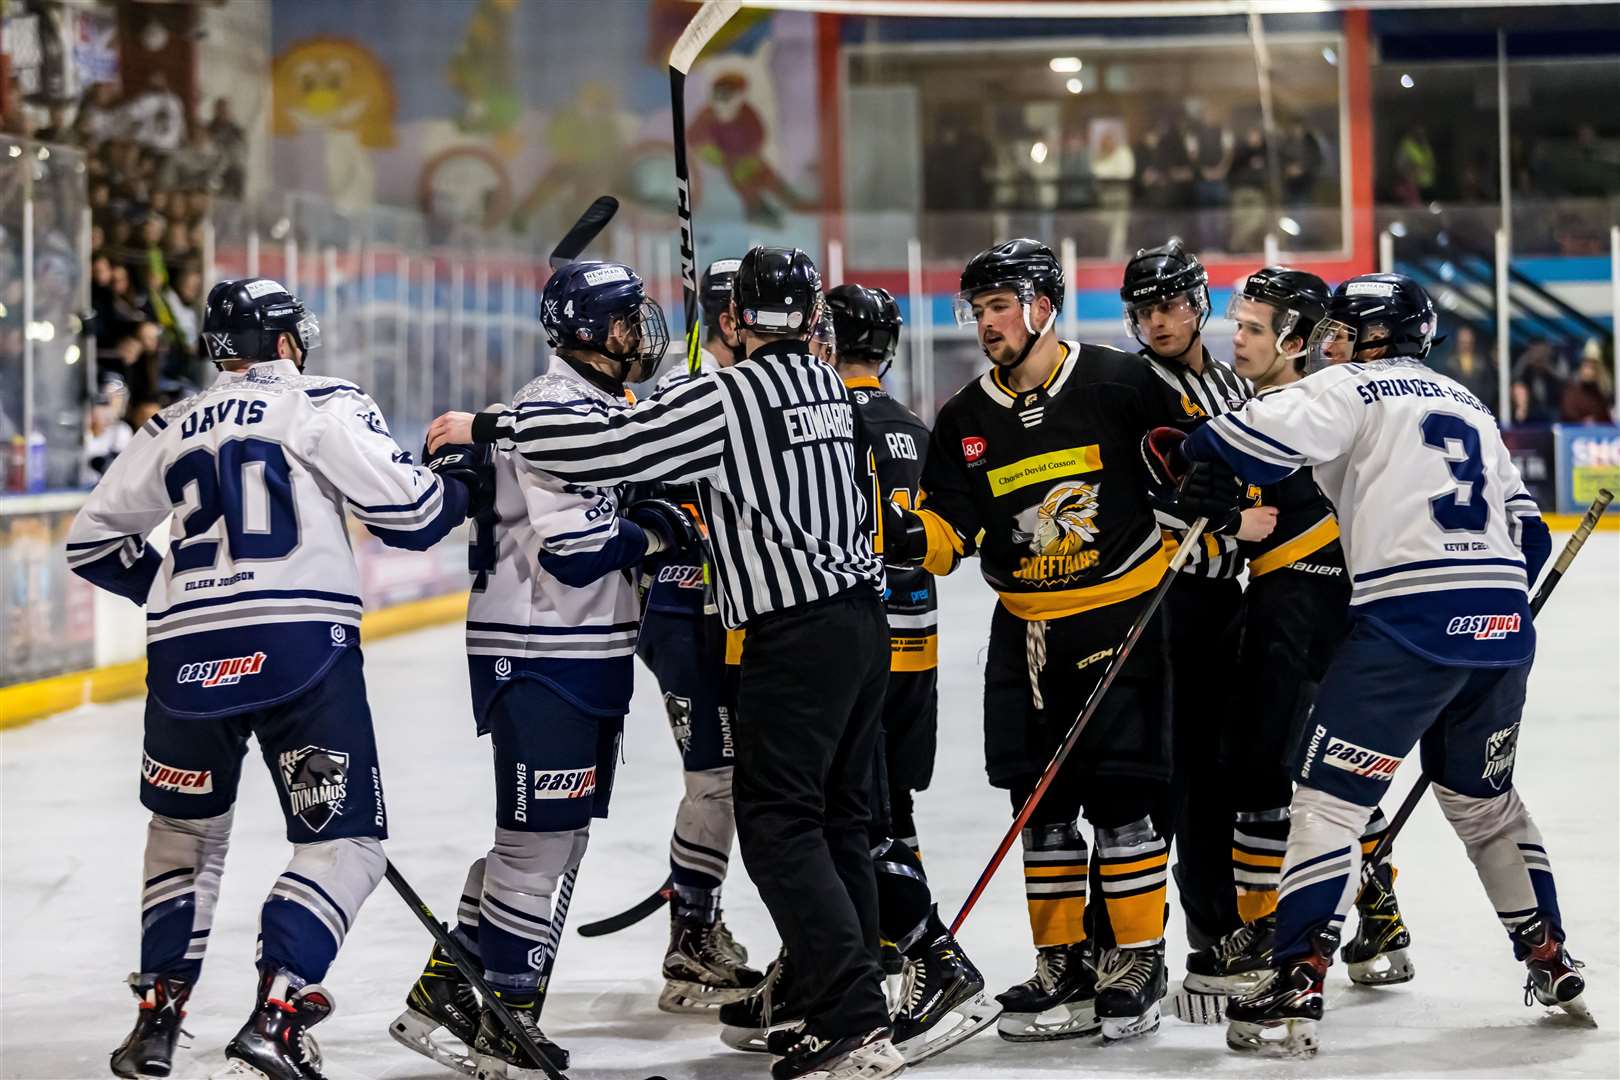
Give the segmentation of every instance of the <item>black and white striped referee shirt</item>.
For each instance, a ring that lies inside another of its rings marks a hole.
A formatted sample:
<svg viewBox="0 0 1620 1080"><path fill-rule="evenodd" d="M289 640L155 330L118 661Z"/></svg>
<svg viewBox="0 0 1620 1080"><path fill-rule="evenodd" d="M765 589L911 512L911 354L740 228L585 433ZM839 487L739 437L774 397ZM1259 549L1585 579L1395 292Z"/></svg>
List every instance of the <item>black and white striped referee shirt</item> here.
<svg viewBox="0 0 1620 1080"><path fill-rule="evenodd" d="M1163 388L1179 426L1190 431L1208 419L1240 408L1253 394L1250 384L1226 364L1212 357L1206 347L1203 352L1203 371L1196 373L1180 362L1163 360L1144 349L1141 354ZM1183 565L1181 572L1193 576L1220 579L1236 578L1243 568L1243 558L1235 536L1206 534L1200 545ZM1177 534L1185 531L1189 524L1170 514L1158 510L1160 523Z"/></svg>
<svg viewBox="0 0 1620 1080"><path fill-rule="evenodd" d="M627 409L607 410L593 403L525 403L512 411L479 414L474 423L474 438L517 453L532 467L568 481L600 488L624 482L702 481L702 501L725 625L736 628L761 615L814 602L861 586L882 594L883 568L864 524L866 473L857 463L856 417L848 393L834 369L802 351L802 341L764 345L743 362L670 388Z"/></svg>

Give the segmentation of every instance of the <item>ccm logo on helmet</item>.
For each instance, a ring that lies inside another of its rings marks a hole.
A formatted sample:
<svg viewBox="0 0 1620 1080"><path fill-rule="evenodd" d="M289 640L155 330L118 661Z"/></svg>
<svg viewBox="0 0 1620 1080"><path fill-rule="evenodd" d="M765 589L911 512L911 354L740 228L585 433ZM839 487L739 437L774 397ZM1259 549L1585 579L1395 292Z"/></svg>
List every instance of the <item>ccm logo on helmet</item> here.
<svg viewBox="0 0 1620 1080"><path fill-rule="evenodd" d="M1510 614L1464 616L1451 619L1446 630L1447 636L1465 636L1470 635L1477 640L1498 640L1521 629L1521 616L1516 613Z"/></svg>

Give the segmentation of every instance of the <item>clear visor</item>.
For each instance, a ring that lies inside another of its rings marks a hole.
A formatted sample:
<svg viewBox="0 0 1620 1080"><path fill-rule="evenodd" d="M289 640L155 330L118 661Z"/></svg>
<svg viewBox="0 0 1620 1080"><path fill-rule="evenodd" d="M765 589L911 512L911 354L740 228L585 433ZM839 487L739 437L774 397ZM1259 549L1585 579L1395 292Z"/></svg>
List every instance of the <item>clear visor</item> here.
<svg viewBox="0 0 1620 1080"><path fill-rule="evenodd" d="M977 325L977 312L975 308L975 298L983 298L999 291L1011 291L1016 302L1027 307L1034 300L1034 289L1032 283L1024 278L1002 282L998 282L959 292L953 303L957 325L963 327ZM984 307L981 299L978 307Z"/></svg>
<svg viewBox="0 0 1620 1080"><path fill-rule="evenodd" d="M1202 307L1187 293L1183 292L1164 299L1124 305L1124 321L1127 332L1140 339L1139 330L1156 312L1176 320L1196 320L1203 314Z"/></svg>
<svg viewBox="0 0 1620 1080"><path fill-rule="evenodd" d="M296 334L299 340L301 347L306 354L320 347L321 343L321 334L318 321L315 316L306 313L299 321L296 328Z"/></svg>
<svg viewBox="0 0 1620 1080"><path fill-rule="evenodd" d="M1310 337L1306 352L1307 370L1312 371L1328 366L1348 362L1354 356L1358 334L1357 327L1337 320L1325 319L1317 324Z"/></svg>

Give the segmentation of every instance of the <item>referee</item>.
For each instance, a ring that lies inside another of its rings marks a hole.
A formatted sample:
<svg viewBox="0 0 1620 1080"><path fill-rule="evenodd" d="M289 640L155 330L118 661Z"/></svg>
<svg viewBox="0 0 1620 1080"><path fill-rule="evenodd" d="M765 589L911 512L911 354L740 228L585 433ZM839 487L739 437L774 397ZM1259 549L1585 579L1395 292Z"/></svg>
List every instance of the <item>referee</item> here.
<svg viewBox="0 0 1620 1080"><path fill-rule="evenodd" d="M625 482L699 481L723 620L729 628L745 628L735 739L734 801L741 853L786 947L793 974L784 994L804 1005L805 1033L772 1072L780 1080L855 1058L881 1070L861 1075L886 1076L902 1062L892 1044L879 964L875 879L867 844L872 760L876 754L887 675L888 631L880 599L884 571L862 522L868 485L852 402L835 370L809 355L807 340L822 305L820 274L802 250L762 247L750 249L737 271L732 304L747 358L618 411L597 410L584 403L441 415L429 429L429 444L481 442L513 452L528 465L569 482L601 488Z"/></svg>

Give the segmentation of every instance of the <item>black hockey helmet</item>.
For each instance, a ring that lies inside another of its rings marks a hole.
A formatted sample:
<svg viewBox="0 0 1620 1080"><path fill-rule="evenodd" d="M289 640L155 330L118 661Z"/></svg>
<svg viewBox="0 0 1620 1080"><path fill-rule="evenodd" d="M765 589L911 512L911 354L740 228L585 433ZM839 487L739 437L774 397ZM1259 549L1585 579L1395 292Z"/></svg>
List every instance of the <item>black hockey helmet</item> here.
<svg viewBox="0 0 1620 1080"><path fill-rule="evenodd" d="M1032 239L1020 238L998 244L977 254L966 265L960 278L960 290L954 303L958 325L971 325L976 321L972 309L972 300L977 295L998 289L1012 289L1016 294L1027 310L1038 296L1045 295L1051 300L1055 312L1061 310L1065 296L1065 284L1061 265L1048 245ZM1031 334L1040 333L1030 326Z"/></svg>
<svg viewBox="0 0 1620 1080"><path fill-rule="evenodd" d="M736 275L741 263L740 259L728 258L714 261L705 270L699 282L698 297L707 331L711 333L717 331L719 314L729 309Z"/></svg>
<svg viewBox="0 0 1620 1080"><path fill-rule="evenodd" d="M1269 266L1256 271L1236 284L1227 308L1227 319L1236 321L1240 302L1245 300L1266 305L1273 309L1271 326L1276 335L1276 350L1283 354L1283 342L1294 335L1307 342L1325 313L1329 297L1327 284L1317 275L1284 266ZM1306 354L1303 348L1294 353L1284 354L1289 359L1298 360Z"/></svg>
<svg viewBox="0 0 1620 1080"><path fill-rule="evenodd" d="M217 366L228 361L256 361L276 358L278 336L283 332L292 334L304 356L321 345L318 321L293 294L278 282L267 278L246 278L220 282L211 289L207 298L201 335L203 353Z"/></svg>
<svg viewBox="0 0 1620 1080"><path fill-rule="evenodd" d="M896 300L887 290L846 283L830 290L826 297L839 358L864 362L885 363L892 358L898 344L903 321Z"/></svg>
<svg viewBox="0 0 1620 1080"><path fill-rule="evenodd" d="M1197 316L1200 330L1211 313L1207 272L1197 256L1186 251L1182 240L1173 236L1165 245L1139 250L1126 266L1120 291L1127 330L1145 346L1138 323L1138 313L1183 294Z"/></svg>
<svg viewBox="0 0 1620 1080"><path fill-rule="evenodd" d="M819 319L822 300L821 275L810 257L802 249L761 246L751 247L739 263L733 287L733 301L740 326L756 334L807 337Z"/></svg>
<svg viewBox="0 0 1620 1080"><path fill-rule="evenodd" d="M1310 337L1307 352L1307 367L1357 360L1362 353L1375 348L1384 350L1380 358L1399 357L1426 358L1434 342L1438 319L1431 298L1415 281L1403 275L1378 273L1357 276L1340 284L1332 293L1323 316Z"/></svg>

